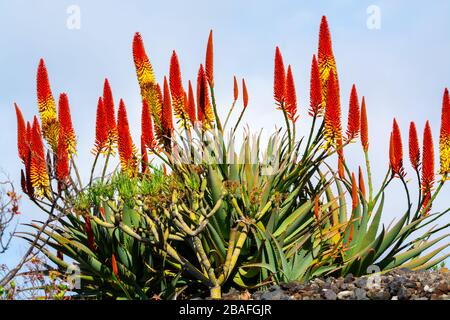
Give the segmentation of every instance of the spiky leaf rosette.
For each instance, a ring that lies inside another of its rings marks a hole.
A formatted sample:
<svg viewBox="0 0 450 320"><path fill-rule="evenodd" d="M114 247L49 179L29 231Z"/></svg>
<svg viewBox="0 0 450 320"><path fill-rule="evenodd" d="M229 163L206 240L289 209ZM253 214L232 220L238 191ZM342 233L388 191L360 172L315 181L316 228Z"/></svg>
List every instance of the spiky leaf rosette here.
<svg viewBox="0 0 450 320"><path fill-rule="evenodd" d="M37 91L38 109L42 123L42 132L44 137L55 153L57 152L59 125L57 117L56 109L56 105L50 86L47 70L43 59L40 59L38 68L36 81L37 85Z"/></svg>
<svg viewBox="0 0 450 320"><path fill-rule="evenodd" d="M327 20L325 16L323 16L321 21L319 34L318 55L319 74L320 74L322 93L322 107L326 107L328 87L330 74L333 73L336 75L336 85L339 89L339 85L337 77L337 71L336 64L332 48L332 44L330 32Z"/></svg>
<svg viewBox="0 0 450 320"><path fill-rule="evenodd" d="M131 135L129 129L127 114L125 104L121 98L119 105L118 114L118 147L120 159L122 170L132 176L136 173L136 149L132 141Z"/></svg>
<svg viewBox="0 0 450 320"><path fill-rule="evenodd" d="M443 99L441 119L440 138L439 144L440 154L440 169L439 173L445 177L450 174L450 101L449 92L446 87L444 94Z"/></svg>
<svg viewBox="0 0 450 320"><path fill-rule="evenodd" d="M416 171L419 169L420 161L420 150L419 146L417 130L414 121L410 122L409 133L409 156L411 164L411 165Z"/></svg>
<svg viewBox="0 0 450 320"><path fill-rule="evenodd" d="M31 183L34 190L34 193L37 197L50 196L49 187L49 178L47 170L46 163L43 141L39 123L36 117L34 119L32 128L31 145L31 154L30 177Z"/></svg>
<svg viewBox="0 0 450 320"><path fill-rule="evenodd" d="M424 214L426 214L430 211L431 207L430 200L431 202L431 194L433 186L435 180L434 165L434 147L431 128L428 120L425 126L423 138L422 164L422 184L423 204L423 208L429 207L425 210Z"/></svg>
<svg viewBox="0 0 450 320"><path fill-rule="evenodd" d="M172 105L175 115L179 122L181 127L188 127L188 116L184 99L184 90L182 85L182 81L180 68L179 61L177 55L175 51L173 51L170 62L170 72L169 76L170 90L172 98Z"/></svg>
<svg viewBox="0 0 450 320"><path fill-rule="evenodd" d="M350 96L349 108L347 132L347 137L350 141L358 137L360 129L360 110L357 91L355 85L353 84Z"/></svg>
<svg viewBox="0 0 450 320"><path fill-rule="evenodd" d="M319 69L318 63L315 55L313 55L312 63L311 67L310 88L310 101L309 116L321 116L324 110L322 102L322 87Z"/></svg>
<svg viewBox="0 0 450 320"><path fill-rule="evenodd" d="M285 96L286 103L285 107L286 113L288 117L291 121L295 123L298 118L297 111L297 99L295 85L291 67L289 64L286 77Z"/></svg>
<svg viewBox="0 0 450 320"><path fill-rule="evenodd" d="M199 121L201 121L203 128L207 129L211 127L214 120L214 116L209 96L207 80L206 74L202 64L201 64L198 72L197 83L197 117Z"/></svg>
<svg viewBox="0 0 450 320"><path fill-rule="evenodd" d="M60 136L62 131L64 134L64 139L66 140L65 144L67 148L68 154L69 157L76 153L76 138L72 123L71 114L70 110L68 97L66 93L62 93L59 98L58 107L58 115L60 127ZM58 154L59 152L59 145L60 143L58 139Z"/></svg>

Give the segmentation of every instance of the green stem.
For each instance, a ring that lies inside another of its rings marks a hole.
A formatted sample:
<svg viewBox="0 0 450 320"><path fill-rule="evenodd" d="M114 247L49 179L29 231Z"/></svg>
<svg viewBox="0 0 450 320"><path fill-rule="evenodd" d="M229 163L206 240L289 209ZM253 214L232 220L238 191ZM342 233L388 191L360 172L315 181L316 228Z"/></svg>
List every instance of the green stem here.
<svg viewBox="0 0 450 320"><path fill-rule="evenodd" d="M104 167L102 173L101 182L105 181L104 180L105 174L106 176L106 171L108 166L109 160L111 153L110 149L107 154L107 155Z"/></svg>
<svg viewBox="0 0 450 320"><path fill-rule="evenodd" d="M281 103L281 109L282 109L285 120L287 127L289 143L289 153L291 153L292 149L292 139L291 132L290 128L289 121L287 114L287 113L284 107L284 103Z"/></svg>
<svg viewBox="0 0 450 320"><path fill-rule="evenodd" d="M216 104L214 92L214 88L210 86L211 97L212 101L213 109L216 121L217 126L220 132L221 131L223 134L223 131L219 116L218 116Z"/></svg>
<svg viewBox="0 0 450 320"><path fill-rule="evenodd" d="M236 102L236 100L233 101L235 102L233 102L231 107L227 115L225 122L223 126L224 131L225 130L225 126L226 127L230 117L235 106Z"/></svg>
<svg viewBox="0 0 450 320"><path fill-rule="evenodd" d="M372 177L370 164L368 152L369 151L365 150L364 151L366 166L367 174L368 178L369 192L369 207L370 209L372 205L373 195L373 190Z"/></svg>
<svg viewBox="0 0 450 320"><path fill-rule="evenodd" d="M91 186L92 182L95 169L96 165L97 164L100 152L97 152L96 156L95 157L93 165L91 170L89 182L89 186Z"/></svg>
<svg viewBox="0 0 450 320"><path fill-rule="evenodd" d="M75 163L74 159L72 158L71 160L74 171L75 171L79 186L80 186L80 189L84 188L83 187L80 176L79 172Z"/></svg>

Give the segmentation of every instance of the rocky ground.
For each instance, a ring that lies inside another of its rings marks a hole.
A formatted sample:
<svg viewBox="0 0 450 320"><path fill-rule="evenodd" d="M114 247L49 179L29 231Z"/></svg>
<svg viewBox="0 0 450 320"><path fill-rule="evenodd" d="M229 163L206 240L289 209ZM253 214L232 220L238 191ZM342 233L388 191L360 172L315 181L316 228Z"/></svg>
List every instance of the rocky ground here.
<svg viewBox="0 0 450 320"><path fill-rule="evenodd" d="M427 271L411 271L407 269L396 270L382 275L369 277L354 277L350 274L343 278L317 278L305 283L291 283L272 286L266 291L251 294L248 292L240 292L233 289L229 292L223 295L223 300L318 300L316 299L325 300L450 300L450 273L448 269L443 268L437 271L425 270Z"/></svg>

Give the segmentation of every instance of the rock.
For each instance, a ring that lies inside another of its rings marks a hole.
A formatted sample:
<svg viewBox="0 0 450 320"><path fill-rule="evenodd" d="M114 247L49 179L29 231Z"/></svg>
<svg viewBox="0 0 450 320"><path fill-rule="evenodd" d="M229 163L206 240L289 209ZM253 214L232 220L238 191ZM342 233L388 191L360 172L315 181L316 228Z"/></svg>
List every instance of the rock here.
<svg viewBox="0 0 450 320"><path fill-rule="evenodd" d="M340 300L349 300L354 298L354 293L351 291L342 291L337 294L337 299Z"/></svg>
<svg viewBox="0 0 450 320"><path fill-rule="evenodd" d="M362 289L366 288L367 282L367 278L365 277L359 277L361 278L357 278L354 283L355 283L355 285L359 288L364 288Z"/></svg>
<svg viewBox="0 0 450 320"><path fill-rule="evenodd" d="M447 282L448 281L442 280L439 283L438 287L437 285L437 290L441 292L442 293L447 293L449 290L449 286Z"/></svg>
<svg viewBox="0 0 450 320"><path fill-rule="evenodd" d="M370 290L367 294L368 297L373 300L390 300L390 296L391 297L388 291L384 290Z"/></svg>
<svg viewBox="0 0 450 320"><path fill-rule="evenodd" d="M268 290L269 291L275 291L280 289L280 286L276 285L272 285Z"/></svg>
<svg viewBox="0 0 450 320"><path fill-rule="evenodd" d="M349 275L348 273L344 279L344 283L350 283L354 281L354 278L352 274L350 272Z"/></svg>
<svg viewBox="0 0 450 320"><path fill-rule="evenodd" d="M279 290L274 289L276 290L266 292L261 295L260 299L263 300L285 300L286 294L284 294L281 290L277 289Z"/></svg>
<svg viewBox="0 0 450 320"><path fill-rule="evenodd" d="M356 300L368 300L366 293L366 291L364 289L360 288L356 288L354 291L354 295Z"/></svg>
<svg viewBox="0 0 450 320"><path fill-rule="evenodd" d="M391 300L399 300L398 297L399 296L392 296Z"/></svg>
<svg viewBox="0 0 450 320"><path fill-rule="evenodd" d="M427 285L425 285L425 287L423 289L424 291L430 293L434 292L434 288L431 287Z"/></svg>
<svg viewBox="0 0 450 320"><path fill-rule="evenodd" d="M336 300L337 298L337 294L333 291L328 289L324 289L323 291L322 289L322 297L323 295L324 299L329 300Z"/></svg>
<svg viewBox="0 0 450 320"><path fill-rule="evenodd" d="M399 300L405 300L409 299L411 295L409 291L405 287L401 286L399 290L397 291L397 295Z"/></svg>

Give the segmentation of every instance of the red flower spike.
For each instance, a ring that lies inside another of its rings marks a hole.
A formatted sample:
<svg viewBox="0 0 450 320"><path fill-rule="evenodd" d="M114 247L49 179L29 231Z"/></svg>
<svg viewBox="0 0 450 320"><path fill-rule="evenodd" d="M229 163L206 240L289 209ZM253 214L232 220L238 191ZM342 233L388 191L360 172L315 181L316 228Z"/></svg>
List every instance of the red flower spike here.
<svg viewBox="0 0 450 320"><path fill-rule="evenodd" d="M64 183L69 175L69 156L67 144L67 139L65 138L67 135L64 130L62 126L59 134L58 145L58 149L56 165L56 175L59 182Z"/></svg>
<svg viewBox="0 0 450 320"><path fill-rule="evenodd" d="M151 149L155 148L156 142L154 138L152 120L150 114L149 106L148 105L145 99L142 103L141 125L142 147L145 148L147 147Z"/></svg>
<svg viewBox="0 0 450 320"><path fill-rule="evenodd" d="M420 152L419 147L418 136L415 124L416 123L412 122L410 123L409 132L409 156L412 167L417 171L419 167L420 161Z"/></svg>
<svg viewBox="0 0 450 320"><path fill-rule="evenodd" d="M325 112L325 135L327 142L331 145L335 145L342 139L341 116L340 103L339 99L339 95L336 78L333 72L331 72L328 83L328 91L327 102Z"/></svg>
<svg viewBox="0 0 450 320"><path fill-rule="evenodd" d="M327 99L328 85L329 77L332 72L336 75L336 87L339 88L336 65L334 55L333 56L331 37L327 21L325 16L323 16L321 22L319 36L318 55L318 59L319 73L321 81L322 89L322 107L326 107Z"/></svg>
<svg viewBox="0 0 450 320"><path fill-rule="evenodd" d="M135 33L133 41L133 57L136 69L138 79L143 97L148 93L147 90L155 83L155 79L153 69L145 50L142 38L139 33Z"/></svg>
<svg viewBox="0 0 450 320"><path fill-rule="evenodd" d="M95 142L93 152L95 155L101 152L105 151L107 145L108 139L108 128L106 114L103 102L103 98L99 97L98 102L96 116L96 129Z"/></svg>
<svg viewBox="0 0 450 320"><path fill-rule="evenodd" d="M192 124L193 124L197 121L196 114L195 97L194 95L191 81L189 79L188 86L188 102L187 106L189 118Z"/></svg>
<svg viewBox="0 0 450 320"><path fill-rule="evenodd" d="M353 172L352 173L352 212L356 212L355 211L358 206L359 199L358 194L358 188L355 176Z"/></svg>
<svg viewBox="0 0 450 320"><path fill-rule="evenodd" d="M448 179L447 175L450 175L450 101L449 92L447 87L444 92L442 110L441 118L440 139L439 143L440 155L440 168L439 173Z"/></svg>
<svg viewBox="0 0 450 320"><path fill-rule="evenodd" d="M181 76L180 67L177 55L175 51L173 51L170 63L170 72L169 76L170 90L172 98L172 104L176 117L180 119L182 123L182 126L186 125L187 115L185 110L184 97L184 90L182 84L182 80Z"/></svg>
<svg viewBox="0 0 450 320"><path fill-rule="evenodd" d="M237 81L236 76L234 76L233 85L233 91L234 97L234 101L237 101L239 94L238 84Z"/></svg>
<svg viewBox="0 0 450 320"><path fill-rule="evenodd" d="M214 118L209 97L206 75L202 64L200 66L197 79L197 106L198 120L202 122L203 126L208 127L210 126Z"/></svg>
<svg viewBox="0 0 450 320"><path fill-rule="evenodd" d="M66 141L65 144L67 148L69 156L76 152L76 138L75 133L73 128L68 98L67 94L63 93L59 96L58 109L58 115L60 126L60 131L59 135L61 135L61 132L64 132L64 137ZM59 146L59 140L58 143Z"/></svg>
<svg viewBox="0 0 450 320"><path fill-rule="evenodd" d="M393 140L393 150L394 156L393 160L394 160L393 166L393 170L395 174L404 176L403 163L403 147L401 135L399 127L397 122L395 118L394 117L393 124L392 138Z"/></svg>
<svg viewBox="0 0 450 320"><path fill-rule="evenodd" d="M141 163L141 169L143 174L147 173L148 167L148 155L145 141L143 135L141 137L141 156L142 154Z"/></svg>
<svg viewBox="0 0 450 320"><path fill-rule="evenodd" d="M349 140L354 140L352 139L357 138L360 130L360 110L357 92L356 87L354 84L352 87L350 98L349 106L348 123L347 132L347 136Z"/></svg>
<svg viewBox="0 0 450 320"><path fill-rule="evenodd" d="M209 34L208 42L207 47L205 65L205 70L208 82L211 87L214 87L214 80L213 71L214 67L213 62L213 34L212 29Z"/></svg>
<svg viewBox="0 0 450 320"><path fill-rule="evenodd" d="M310 101L309 116L318 116L323 113L322 102L322 86L319 71L319 67L315 55L313 55L311 70L310 89Z"/></svg>
<svg viewBox="0 0 450 320"><path fill-rule="evenodd" d="M343 179L345 178L345 173L344 160L342 154L341 156L341 152L339 152L338 161L338 173L340 178Z"/></svg>
<svg viewBox="0 0 450 320"><path fill-rule="evenodd" d="M248 105L248 94L246 84L244 79L242 79L243 96L243 103L245 109Z"/></svg>
<svg viewBox="0 0 450 320"><path fill-rule="evenodd" d="M279 47L276 47L275 57L274 78L274 98L277 104L280 105L284 102L286 75L282 56Z"/></svg>
<svg viewBox="0 0 450 320"><path fill-rule="evenodd" d="M422 182L423 204L423 208L427 207L430 203L431 199L431 193L435 179L434 166L434 148L432 134L430 125L428 120L424 130L423 142L422 163ZM424 214L426 215L431 209L431 204Z"/></svg>
<svg viewBox="0 0 450 320"><path fill-rule="evenodd" d="M95 239L92 227L91 220L89 216L85 216L85 229L87 236L88 242L88 246L91 251L95 251Z"/></svg>
<svg viewBox="0 0 450 320"><path fill-rule="evenodd" d="M29 146L28 145L26 129L25 122L21 111L19 107L15 102L14 104L16 113L17 121L17 137L18 153L21 160L25 163L26 161Z"/></svg>
<svg viewBox="0 0 450 320"><path fill-rule="evenodd" d="M359 165L359 188L364 199L366 199L366 192L364 178L362 171L362 169Z"/></svg>
<svg viewBox="0 0 450 320"><path fill-rule="evenodd" d="M298 115L296 115L297 111L297 100L295 86L291 67L289 64L286 78L285 93L285 102L286 100L285 109L288 117L291 121L295 123L298 118Z"/></svg>
<svg viewBox="0 0 450 320"><path fill-rule="evenodd" d="M320 211L319 202L319 196L317 196L315 197L314 206L314 214L317 220L319 221L320 219L320 214L319 209Z"/></svg>
<svg viewBox="0 0 450 320"><path fill-rule="evenodd" d="M30 179L31 183L36 195L39 197L41 197L48 194L49 180L47 169L43 143L42 136L39 123L36 117L34 119L32 128L31 147Z"/></svg>
<svg viewBox="0 0 450 320"><path fill-rule="evenodd" d="M120 159L122 170L127 171L132 176L135 172L136 167L135 158L135 147L132 141L131 135L129 130L129 126L127 116L126 108L124 103L121 98L119 105L118 114L118 147Z"/></svg>
<svg viewBox="0 0 450 320"><path fill-rule="evenodd" d="M105 79L104 83L103 94L103 103L105 112L107 128L110 148L117 142L117 127L115 115L114 101L111 88L108 79Z"/></svg>
<svg viewBox="0 0 450 320"><path fill-rule="evenodd" d="M43 59L40 59L37 75L37 90L38 108L42 123L42 132L44 137L50 145L55 152L57 150L58 134L59 129L56 112L56 104L51 91L50 84L46 67Z"/></svg>
<svg viewBox="0 0 450 320"><path fill-rule="evenodd" d="M360 124L361 128L361 142L364 152L368 152L369 145L368 132L368 124L366 106L365 102L365 98L363 96L361 106L361 119Z"/></svg>
<svg viewBox="0 0 450 320"><path fill-rule="evenodd" d="M164 93L163 98L162 119L162 125L164 133L167 139L171 139L173 131L172 111L171 100L169 89L169 88L166 77L164 77L164 85L163 89Z"/></svg>

